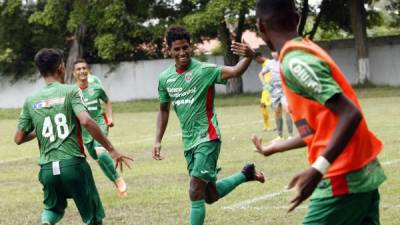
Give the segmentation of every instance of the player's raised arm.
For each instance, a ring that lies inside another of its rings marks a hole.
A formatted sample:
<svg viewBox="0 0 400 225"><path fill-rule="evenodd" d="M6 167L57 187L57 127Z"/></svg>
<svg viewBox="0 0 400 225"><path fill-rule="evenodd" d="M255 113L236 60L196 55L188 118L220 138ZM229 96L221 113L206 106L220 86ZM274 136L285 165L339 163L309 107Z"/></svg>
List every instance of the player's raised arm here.
<svg viewBox="0 0 400 225"><path fill-rule="evenodd" d="M153 148L153 158L156 160L161 160L164 158L160 156L161 148L161 142L166 129L168 124L170 108L170 103L168 102L166 103L161 103L160 105L160 109L157 116L156 135L155 142Z"/></svg>
<svg viewBox="0 0 400 225"><path fill-rule="evenodd" d="M112 144L108 139L108 138L104 136L101 130L95 122L91 119L90 115L86 112L81 112L77 114L77 117L81 125L85 127L86 129L94 139L100 143L110 154L112 158L116 161L116 167L120 167L120 170L123 171L123 164L124 164L129 168L130 168L129 161L133 161L133 159L120 153L119 151L114 148Z"/></svg>
<svg viewBox="0 0 400 225"><path fill-rule="evenodd" d="M240 76L246 71L255 55L255 52L245 43L232 42L231 49L234 54L244 57L243 59L238 62L235 66L226 66L222 67L221 78L224 80L235 77L239 77Z"/></svg>

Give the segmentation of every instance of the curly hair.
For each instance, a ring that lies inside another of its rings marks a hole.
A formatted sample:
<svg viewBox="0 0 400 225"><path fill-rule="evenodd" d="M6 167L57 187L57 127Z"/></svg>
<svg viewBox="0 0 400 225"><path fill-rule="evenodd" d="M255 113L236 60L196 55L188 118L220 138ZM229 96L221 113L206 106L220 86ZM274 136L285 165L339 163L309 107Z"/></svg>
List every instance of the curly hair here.
<svg viewBox="0 0 400 225"><path fill-rule="evenodd" d="M173 26L169 28L166 33L166 40L168 47L171 47L173 42L177 40L187 40L189 44L190 42L190 35L186 28L182 26Z"/></svg>

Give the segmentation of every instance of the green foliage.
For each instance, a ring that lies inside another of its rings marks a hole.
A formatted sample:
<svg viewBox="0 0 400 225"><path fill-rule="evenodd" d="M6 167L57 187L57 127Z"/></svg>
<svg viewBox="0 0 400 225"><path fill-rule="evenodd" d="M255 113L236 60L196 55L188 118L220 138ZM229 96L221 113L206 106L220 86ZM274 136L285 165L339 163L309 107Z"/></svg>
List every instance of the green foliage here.
<svg viewBox="0 0 400 225"><path fill-rule="evenodd" d="M391 16L392 16L391 25L391 26L395 27L400 25L400 0L390 0L388 6L387 4L386 8Z"/></svg>
<svg viewBox="0 0 400 225"><path fill-rule="evenodd" d="M187 26L193 37L193 40L196 42L200 41L205 38L214 38L218 36L218 28L223 22L227 21L228 26L236 26L238 16L241 10L245 10L247 15L255 6L255 0L246 1L242 0L239 1L235 0L212 0L208 1L200 0L191 0L197 7L191 14L184 17L183 22ZM244 28L249 28L255 25L247 22Z"/></svg>
<svg viewBox="0 0 400 225"><path fill-rule="evenodd" d="M223 55L224 50L221 44L219 44L219 45L212 49L211 52L212 55Z"/></svg>
<svg viewBox="0 0 400 225"><path fill-rule="evenodd" d="M0 2L0 74L14 75L18 78L28 74L33 71L33 57L38 50L45 47L56 47L68 51L77 29L83 25L87 30L82 41L83 55L89 62L108 62L127 61L143 59L159 58L163 57L162 49L163 37L166 27L180 21L187 13L191 12L194 6L190 0L183 0L178 6L174 0L134 0L130 1L122 0L42 0L32 1L28 4L21 0L5 0Z"/></svg>

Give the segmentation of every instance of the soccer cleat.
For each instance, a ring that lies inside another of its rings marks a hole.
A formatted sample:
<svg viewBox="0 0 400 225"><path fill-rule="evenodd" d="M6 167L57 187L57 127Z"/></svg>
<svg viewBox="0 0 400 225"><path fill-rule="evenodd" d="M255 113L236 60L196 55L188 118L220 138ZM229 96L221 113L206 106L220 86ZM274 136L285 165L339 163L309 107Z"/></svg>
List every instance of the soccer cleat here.
<svg viewBox="0 0 400 225"><path fill-rule="evenodd" d="M255 167L254 163L247 163L243 168L241 172L246 176L246 180L249 181L257 181L261 183L263 183L265 182L265 178L262 172L255 169Z"/></svg>
<svg viewBox="0 0 400 225"><path fill-rule="evenodd" d="M117 193L119 197L123 197L127 196L127 186L124 180L122 180L124 179L120 177L118 178L114 181L114 182L117 189Z"/></svg>

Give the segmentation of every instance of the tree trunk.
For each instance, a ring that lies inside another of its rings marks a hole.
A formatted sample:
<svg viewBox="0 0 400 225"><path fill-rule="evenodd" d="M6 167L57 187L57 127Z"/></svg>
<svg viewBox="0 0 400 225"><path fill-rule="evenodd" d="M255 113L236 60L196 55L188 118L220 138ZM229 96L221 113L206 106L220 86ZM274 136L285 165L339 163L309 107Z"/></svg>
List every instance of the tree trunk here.
<svg viewBox="0 0 400 225"><path fill-rule="evenodd" d="M307 21L309 10L309 5L308 0L303 0L301 12L301 16L300 21L298 28L298 33L302 36L303 36L305 27Z"/></svg>
<svg viewBox="0 0 400 225"><path fill-rule="evenodd" d="M358 83L365 84L370 78L369 60L368 53L368 48L366 28L366 11L364 5L364 0L350 0L350 11L353 33L354 33L355 45L357 53L358 65L359 74Z"/></svg>
<svg viewBox="0 0 400 225"><path fill-rule="evenodd" d="M222 45L225 50L224 60L224 64L228 66L233 66L237 64L239 60L239 56L233 54L230 48L232 40L231 37L230 32L224 19L220 27L220 31L219 32ZM243 93L243 84L242 77L238 77L236 78L232 78L227 81L226 90L227 94L230 95ZM245 4L244 0L241 5L243 5L239 15L237 30L235 40L237 42L241 42L243 31L244 33L245 18L246 12L247 14L246 8L243 4Z"/></svg>
<svg viewBox="0 0 400 225"><path fill-rule="evenodd" d="M71 46L69 50L68 59L67 58L66 68L65 83L69 83L70 84L74 82L73 71L73 64L78 58L82 57L83 53L83 49L82 44L85 38L86 34L86 25L82 24L76 29Z"/></svg>

